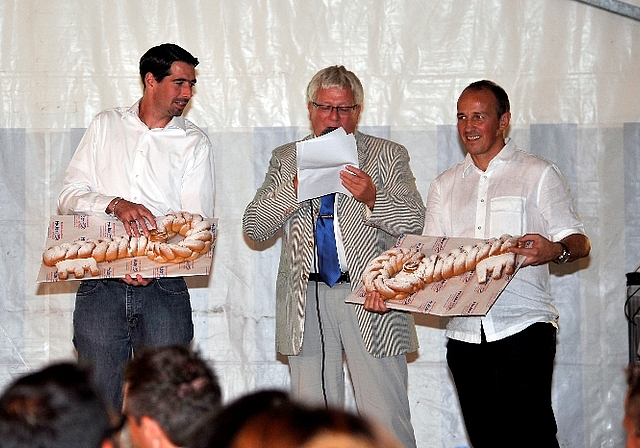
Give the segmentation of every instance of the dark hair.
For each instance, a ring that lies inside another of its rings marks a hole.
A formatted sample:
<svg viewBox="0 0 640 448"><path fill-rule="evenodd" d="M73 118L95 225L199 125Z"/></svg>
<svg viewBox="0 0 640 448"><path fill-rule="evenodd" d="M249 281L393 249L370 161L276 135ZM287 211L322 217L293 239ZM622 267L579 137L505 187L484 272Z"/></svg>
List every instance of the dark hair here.
<svg viewBox="0 0 640 448"><path fill-rule="evenodd" d="M89 372L71 363L58 363L21 378L14 382L0 397L0 445L4 448L24 448L28 447L53 448L69 447L78 448L97 448L120 428L113 427L106 403L90 380Z"/></svg>
<svg viewBox="0 0 640 448"><path fill-rule="evenodd" d="M377 446L377 434L368 421L355 414L339 409L315 407L291 400L286 393L275 390L263 390L243 396L221 410L211 421L209 432L191 448L216 448L249 447L292 448L302 446L321 434L339 434L348 435L363 442L365 446Z"/></svg>
<svg viewBox="0 0 640 448"><path fill-rule="evenodd" d="M200 420L211 413L217 411L221 404L221 389L216 376L212 369L198 354L187 347L179 345L172 345L163 347L143 350L140 354L130 361L125 370L125 384L126 390L124 408L124 412L140 422L143 416L148 416L159 424L171 442L178 446L189 445Z"/></svg>
<svg viewBox="0 0 640 448"><path fill-rule="evenodd" d="M184 62L196 68L199 63L198 59L196 58L187 51L176 44L166 43L151 48L141 57L139 65L141 78L144 86L146 74L150 72L158 82L161 82L164 78L170 74L171 65L175 62Z"/></svg>
<svg viewBox="0 0 640 448"><path fill-rule="evenodd" d="M230 446L235 436L248 420L254 416L271 409L277 408L290 401L288 394L282 391L268 389L251 393L240 397L223 407L218 413L210 414L208 421L202 423L198 438L194 442L190 448L207 448L211 447L222 448Z"/></svg>
<svg viewBox="0 0 640 448"><path fill-rule="evenodd" d="M468 91L475 91L488 90L493 93L497 103L496 110L499 119L504 114L510 111L510 103L506 91L501 87L492 81L488 80L480 80L482 81L477 81L470 84L464 89L460 96Z"/></svg>

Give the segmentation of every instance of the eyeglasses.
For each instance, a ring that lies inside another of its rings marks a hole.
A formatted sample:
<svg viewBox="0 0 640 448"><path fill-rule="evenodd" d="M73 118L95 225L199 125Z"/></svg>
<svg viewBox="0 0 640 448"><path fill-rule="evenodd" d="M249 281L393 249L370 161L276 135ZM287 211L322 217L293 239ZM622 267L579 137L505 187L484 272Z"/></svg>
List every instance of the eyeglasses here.
<svg viewBox="0 0 640 448"><path fill-rule="evenodd" d="M338 115L343 116L347 116L354 110L359 107L358 105L348 106L337 106L325 105L319 104L315 102L310 103L320 112L328 115L332 113L334 109L338 112Z"/></svg>

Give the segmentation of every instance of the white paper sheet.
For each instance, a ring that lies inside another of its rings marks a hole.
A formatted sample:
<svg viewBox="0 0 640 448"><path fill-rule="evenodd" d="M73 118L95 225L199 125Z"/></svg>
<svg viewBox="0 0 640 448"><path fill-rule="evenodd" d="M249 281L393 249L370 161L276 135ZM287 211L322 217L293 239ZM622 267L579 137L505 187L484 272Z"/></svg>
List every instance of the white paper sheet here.
<svg viewBox="0 0 640 448"><path fill-rule="evenodd" d="M354 134L347 134L343 128L339 128L331 132L310 140L301 141L296 144L297 152L298 180L298 203L309 199L319 197L327 194L339 192L349 196L353 195L343 186L340 177L340 172L348 165L358 166L358 160L356 143Z"/></svg>

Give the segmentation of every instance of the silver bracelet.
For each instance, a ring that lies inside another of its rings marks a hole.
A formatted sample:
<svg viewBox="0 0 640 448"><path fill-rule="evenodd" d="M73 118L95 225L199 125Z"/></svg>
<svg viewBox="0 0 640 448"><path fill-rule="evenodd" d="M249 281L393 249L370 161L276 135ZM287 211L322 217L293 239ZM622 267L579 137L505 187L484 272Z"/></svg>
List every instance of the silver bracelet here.
<svg viewBox="0 0 640 448"><path fill-rule="evenodd" d="M115 214L115 209L119 202L123 200L124 199L120 197L116 197L116 198L111 209L111 213L108 214L113 217L117 217Z"/></svg>

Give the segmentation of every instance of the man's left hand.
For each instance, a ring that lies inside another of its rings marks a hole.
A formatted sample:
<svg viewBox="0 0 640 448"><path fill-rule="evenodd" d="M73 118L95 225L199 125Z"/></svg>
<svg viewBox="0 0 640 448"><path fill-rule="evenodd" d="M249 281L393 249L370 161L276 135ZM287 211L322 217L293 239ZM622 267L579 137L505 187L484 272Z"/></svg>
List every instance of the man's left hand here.
<svg viewBox="0 0 640 448"><path fill-rule="evenodd" d="M345 169L340 172L340 177L343 185L353 196L357 200L367 205L372 211L375 205L376 193L376 188L371 178L367 173L352 165L347 165Z"/></svg>
<svg viewBox="0 0 640 448"><path fill-rule="evenodd" d="M132 278L130 274L126 274L125 278L122 279L122 281L132 286L147 286L154 279L152 278L145 278L140 275L141 274L136 274L136 279Z"/></svg>
<svg viewBox="0 0 640 448"><path fill-rule="evenodd" d="M525 256L526 258L522 265L522 267L531 265L536 266L548 263L558 258L558 245L539 234L526 234L519 238L519 246L510 248L509 251L516 254Z"/></svg>

